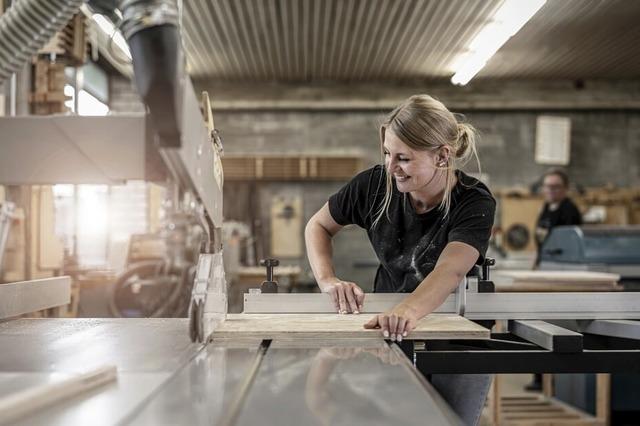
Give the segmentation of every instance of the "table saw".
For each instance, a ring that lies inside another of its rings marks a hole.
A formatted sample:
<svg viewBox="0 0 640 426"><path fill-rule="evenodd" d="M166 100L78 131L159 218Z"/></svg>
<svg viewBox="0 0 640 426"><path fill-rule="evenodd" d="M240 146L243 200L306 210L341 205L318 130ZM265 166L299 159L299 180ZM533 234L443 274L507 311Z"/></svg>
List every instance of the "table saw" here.
<svg viewBox="0 0 640 426"><path fill-rule="evenodd" d="M174 0L88 1L91 8L117 8L123 20L121 27L131 48L137 88L149 112L143 115L100 117L34 117L0 118L0 182L21 185L51 183L109 183L140 179L174 183L178 195L190 194L189 211L201 219L207 238L201 248L191 299L189 319L10 319L16 315L68 302L69 278L0 285L0 404L21 391L65 380L99 365L116 365L117 380L15 418L0 418L0 422L15 424L411 424L457 424L461 422L424 377L433 373L640 371L640 294L605 293L493 294L487 265L482 274L466 278L455 292L400 346L384 341L377 331L358 328L368 315L392 308L406 294L367 295L363 316L337 316L327 294L248 294L244 298L244 317L228 316L221 237L223 172L221 167L222 139L214 126L207 95L200 104L185 69L179 30L179 11ZM17 70L44 39L42 22L51 35L66 23L47 14L45 9L31 6L33 22L14 12L1 16L2 27L31 41L32 52L23 52L11 63ZM493 334L470 320L499 320L507 322L509 333ZM81 2L77 0L57 0L69 15L76 12ZM20 7L40 4L43 0L23 0ZM239 323L253 317L250 328L237 327Z"/></svg>

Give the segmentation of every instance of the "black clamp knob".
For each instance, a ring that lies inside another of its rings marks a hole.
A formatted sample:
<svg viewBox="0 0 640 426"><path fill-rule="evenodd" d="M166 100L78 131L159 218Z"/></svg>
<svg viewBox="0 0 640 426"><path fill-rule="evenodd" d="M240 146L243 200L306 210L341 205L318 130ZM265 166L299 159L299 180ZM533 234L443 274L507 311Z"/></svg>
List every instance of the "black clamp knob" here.
<svg viewBox="0 0 640 426"><path fill-rule="evenodd" d="M278 283L273 279L273 269L279 265L279 260L271 258L266 259L262 259L259 264L266 267L266 281L262 282L261 287L261 293L277 293L277 287Z"/></svg>

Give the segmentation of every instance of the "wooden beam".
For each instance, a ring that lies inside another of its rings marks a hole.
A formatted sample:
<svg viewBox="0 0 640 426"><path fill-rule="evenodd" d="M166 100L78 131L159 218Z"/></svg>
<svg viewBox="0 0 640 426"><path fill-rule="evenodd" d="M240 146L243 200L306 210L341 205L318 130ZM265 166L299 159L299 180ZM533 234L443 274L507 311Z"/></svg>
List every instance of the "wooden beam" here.
<svg viewBox="0 0 640 426"><path fill-rule="evenodd" d="M509 331L515 335L551 351L567 353L572 352L580 352L583 348L583 336L579 333L575 332L547 322L536 320L515 320L509 322Z"/></svg>
<svg viewBox="0 0 640 426"><path fill-rule="evenodd" d="M0 399L0 418L3 422L30 414L54 403L65 400L82 393L116 380L117 376L117 370L115 366L103 366L88 372L60 381L26 389L22 391L12 394Z"/></svg>
<svg viewBox="0 0 640 426"><path fill-rule="evenodd" d="M205 80L195 80L194 85L197 91L205 90L216 95L212 104L213 110L307 110L311 111L332 110L390 110L411 95L425 93L435 97L446 104L449 109L459 111L488 110L492 111L507 110L636 110L640 109L640 80L613 81L609 80L588 80L579 88L570 80L478 80L467 86L461 87L451 85L448 81L434 80L427 81L342 83L272 84L250 82L234 83Z"/></svg>
<svg viewBox="0 0 640 426"><path fill-rule="evenodd" d="M71 285L71 279L67 276L57 277L18 282L5 284L0 284L0 319L3 319L58 306L65 305L70 303Z"/></svg>

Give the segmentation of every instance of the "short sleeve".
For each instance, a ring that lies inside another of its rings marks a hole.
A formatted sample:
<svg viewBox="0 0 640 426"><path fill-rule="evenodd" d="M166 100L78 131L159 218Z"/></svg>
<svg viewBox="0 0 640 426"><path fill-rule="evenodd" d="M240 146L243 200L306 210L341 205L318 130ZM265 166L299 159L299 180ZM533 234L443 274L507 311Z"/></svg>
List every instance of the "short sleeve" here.
<svg viewBox="0 0 640 426"><path fill-rule="evenodd" d="M567 207L564 211L561 220L563 222L558 225L582 225L582 219L581 214L577 207L573 203L569 202L571 203L567 203Z"/></svg>
<svg viewBox="0 0 640 426"><path fill-rule="evenodd" d="M456 241L465 243L475 248L481 255L476 263L480 264L484 261L484 257L486 253L494 221L496 202L490 195L480 195L460 204L452 214L451 225L448 235L448 242Z"/></svg>
<svg viewBox="0 0 640 426"><path fill-rule="evenodd" d="M372 221L371 217L376 208L373 206L380 190L384 191L385 184L381 166L377 166L360 173L353 178L336 193L331 196L328 201L329 208L331 215L336 222L341 225L355 224L363 228L368 229Z"/></svg>

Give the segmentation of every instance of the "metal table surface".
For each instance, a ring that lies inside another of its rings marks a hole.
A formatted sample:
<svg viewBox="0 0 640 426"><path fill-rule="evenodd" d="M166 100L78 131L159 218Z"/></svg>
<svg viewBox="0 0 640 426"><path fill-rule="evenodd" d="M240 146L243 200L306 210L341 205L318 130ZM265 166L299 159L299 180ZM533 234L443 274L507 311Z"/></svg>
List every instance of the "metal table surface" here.
<svg viewBox="0 0 640 426"><path fill-rule="evenodd" d="M460 424L460 421L439 395L410 364L405 355L396 347L390 347L381 339L370 343L361 342L338 346L326 341L319 345L279 345L277 341L268 350L247 395L243 408L239 413L236 425L255 425L267 418L270 424L369 425L443 425ZM288 405L283 409L285 400Z"/></svg>
<svg viewBox="0 0 640 426"><path fill-rule="evenodd" d="M187 335L187 319L20 319L0 323L0 397L36 385L53 381L105 364L118 366L118 381L46 408L11 424L23 425L126 424L142 425L205 424L365 424L425 424L459 424L459 420L433 388L421 378L399 349L387 345L383 340L273 341L270 346L259 340L238 341L230 340L214 341L205 347L191 343Z"/></svg>
<svg viewBox="0 0 640 426"><path fill-rule="evenodd" d="M202 346L191 343L187 335L187 319L17 319L0 323L0 397L37 385L53 381L106 364L116 365L118 369L118 381L55 405L11 424L28 425L86 424L99 425L111 425L122 421L128 413L144 401L180 368L189 362L200 350Z"/></svg>

